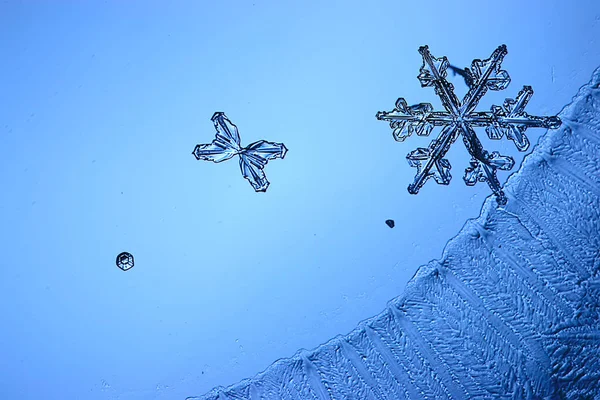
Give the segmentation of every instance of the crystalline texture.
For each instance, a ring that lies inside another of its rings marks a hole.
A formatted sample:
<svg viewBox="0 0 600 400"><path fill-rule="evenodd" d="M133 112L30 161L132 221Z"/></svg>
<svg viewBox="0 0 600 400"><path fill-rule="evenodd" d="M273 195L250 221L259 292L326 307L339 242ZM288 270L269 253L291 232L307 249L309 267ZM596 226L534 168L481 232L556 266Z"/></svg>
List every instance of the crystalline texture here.
<svg viewBox="0 0 600 400"><path fill-rule="evenodd" d="M390 301L382 313L362 323L348 335L337 337L311 351L301 350L291 358L277 361L264 372L226 388L218 387L196 400L267 399L305 400L362 399L394 400L399 399L600 399L600 162L600 67L589 84L583 87L571 105L560 114L564 124L560 129L548 132L504 187L509 202L500 208L492 198L485 202L480 217L469 221L458 235L447 244L441 259L420 268L401 296Z"/></svg>
<svg viewBox="0 0 600 400"><path fill-rule="evenodd" d="M524 109L533 93L531 86L525 86L519 93L516 99L506 99L503 106L493 106L490 112L475 112L476 106L488 90L503 90L510 84L510 78L507 72L500 69L503 58L507 54L506 46L502 45L495 50L488 60L474 60L470 69L461 70L449 65L446 57L434 58L426 45L418 49L424 60L418 78L423 87L433 87L440 99L446 111L442 112L433 111L433 105L426 103L409 106L404 98L398 98L394 111L377 113L377 119L389 121L396 141L403 141L414 133L423 136L428 136L436 125L443 128L437 139L433 140L428 148L419 148L406 156L410 166L417 168L417 173L414 181L408 188L409 193L416 194L425 183L428 178L433 177L438 184L448 185L451 179L449 161L443 157L458 137L462 136L464 143L472 158L469 166L465 171L464 180L467 185L473 185L477 182L486 182L495 194L499 204L506 204L506 199L496 175L496 170L510 170L515 163L511 157L485 151L474 130L475 127L486 127L486 132L491 139L498 140L505 136L514 142L519 151L526 151L530 145L524 131L530 127L556 128L560 126L560 120L556 117L540 117L527 115ZM455 96L453 85L446 80L448 68L462 76L470 89L462 102Z"/></svg>
<svg viewBox="0 0 600 400"><path fill-rule="evenodd" d="M240 159L240 167L242 174L250 183L256 192L265 192L270 184L263 170L269 160L279 158L284 158L288 150L283 143L274 143L261 140L244 147L240 145L240 138L237 127L221 112L216 112L211 119L217 131L216 138L209 144L200 144L196 146L192 154L199 160L211 161L218 163L229 159L239 154Z"/></svg>

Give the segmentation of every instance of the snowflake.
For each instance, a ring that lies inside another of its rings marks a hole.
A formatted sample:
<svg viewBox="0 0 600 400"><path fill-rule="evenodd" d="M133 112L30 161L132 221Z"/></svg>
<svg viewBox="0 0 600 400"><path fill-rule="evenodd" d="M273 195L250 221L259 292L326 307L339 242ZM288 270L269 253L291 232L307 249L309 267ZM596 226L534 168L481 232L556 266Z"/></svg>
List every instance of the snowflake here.
<svg viewBox="0 0 600 400"><path fill-rule="evenodd" d="M496 170L510 170L514 164L513 158L484 150L474 130L475 127L485 127L489 138L498 140L505 136L514 142L519 151L526 151L530 144L525 134L526 129L531 127L556 128L562 123L557 116L545 117L527 115L524 109L533 93L531 86L524 86L515 99L506 99L503 106L492 106L489 112L475 112L478 103L488 90L503 90L510 84L510 77L506 71L500 69L502 60L507 53L506 45L502 45L495 50L488 60L474 60L470 69L466 67L460 74L470 88L461 103L455 94L453 85L446 80L449 64L446 57L434 58L426 45L418 49L424 60L418 78L423 88L433 86L446 111L434 111L431 104L425 103L409 106L404 98L398 98L394 111L388 112L377 112L376 119L390 122L395 140L401 142L414 133L420 136L428 136L436 125L442 127L441 134L429 144L429 148L418 148L407 155L409 165L418 169L414 182L407 187L410 194L417 194L428 178L433 177L438 184L448 185L451 179L449 161L443 157L460 134L471 157L470 165L465 171L464 180L467 185L472 186L477 182L487 182L495 195L499 204L505 204L507 200L496 175Z"/></svg>
<svg viewBox="0 0 600 400"><path fill-rule="evenodd" d="M240 138L237 127L231 122L223 112L216 112L211 119L217 131L216 138L209 144L200 144L196 146L192 154L199 160L211 161L218 163L229 159L239 154L240 159L240 166L242 174L250 183L256 192L265 192L270 184L263 170L269 160L279 158L284 158L288 150L283 143L275 143L262 140L253 143L245 147L241 147Z"/></svg>

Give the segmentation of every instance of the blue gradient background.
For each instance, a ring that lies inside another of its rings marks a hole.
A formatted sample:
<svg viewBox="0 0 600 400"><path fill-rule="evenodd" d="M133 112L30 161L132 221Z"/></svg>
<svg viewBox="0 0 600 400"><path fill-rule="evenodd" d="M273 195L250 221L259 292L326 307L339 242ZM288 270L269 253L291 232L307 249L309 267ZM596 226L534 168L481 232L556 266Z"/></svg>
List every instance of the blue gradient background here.
<svg viewBox="0 0 600 400"><path fill-rule="evenodd" d="M144 2L6 1L0 4L0 251L0 399L180 399L249 377L300 348L312 348L382 310L389 299L399 294L419 266L440 255L446 241L457 233L467 218L475 217L490 189L484 184L466 188L461 178L469 157L460 140L448 153L454 179L448 187L428 182L416 197L406 193L415 171L405 162L408 151L426 146L432 138L410 138L406 143L394 143L388 124L375 120L376 111L391 111L398 96L412 103L430 102L442 108L431 88L422 89L416 77L422 61L416 49L427 43L435 56L447 55L453 65L465 67L475 58L487 58L500 43L509 47L503 66L513 79L507 90L486 95L479 110L515 96L525 83L536 90L527 111L537 116L559 113L600 63L600 2L512 1L495 2L273 1L251 0L211 2ZM285 159L271 161L265 170L271 185L266 193L255 193L240 173L236 159L219 164L198 161L190 154L196 144L209 142L216 134L209 117L221 110L239 127L243 145L262 139L284 143L290 149ZM523 160L510 142L492 142L478 129L485 147ZM125 273L114 266L115 256L123 250L134 254L137 266ZM460 97L467 91L461 79L450 75ZM534 144L544 130L531 129L527 134ZM395 219L396 227L389 230L384 220Z"/></svg>

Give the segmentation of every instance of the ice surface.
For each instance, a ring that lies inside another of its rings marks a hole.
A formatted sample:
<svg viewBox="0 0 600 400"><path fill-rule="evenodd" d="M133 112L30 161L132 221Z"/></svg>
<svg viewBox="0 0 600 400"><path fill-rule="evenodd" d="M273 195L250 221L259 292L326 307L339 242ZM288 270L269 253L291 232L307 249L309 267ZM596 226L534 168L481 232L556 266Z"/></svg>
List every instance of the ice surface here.
<svg viewBox="0 0 600 400"><path fill-rule="evenodd" d="M389 121L396 141L403 141L414 133L423 136L428 136L436 125L444 127L439 136L431 142L428 148L418 148L407 156L410 166L417 168L417 174L414 181L408 188L409 193L416 194L425 183L428 178L433 177L438 184L448 185L451 179L449 160L442 158L460 135L472 158L469 166L465 171L464 180L467 185L471 186L478 182L487 182L497 197L498 204L506 204L506 199L496 175L496 170L510 170L514 164L512 157L500 155L497 151L490 153L485 151L474 130L475 127L486 127L486 132L491 139L498 140L505 136L514 142L519 151L526 151L530 145L524 131L530 127L558 128L561 120L556 117L540 117L527 115L524 109L533 93L531 86L524 86L515 99L506 99L503 106L492 106L491 112L475 112L478 103L488 90L503 90L510 84L510 78L507 72L500 69L502 60L507 53L506 46L502 45L495 50L489 59L473 61L471 68L460 69L450 65L446 57L436 58L430 53L427 46L420 47L419 51L423 58L423 64L418 77L423 87L434 87L446 111L436 112L431 104L425 103L409 106L404 98L398 98L394 111L377 113L377 119ZM469 89L462 102L455 96L453 85L446 80L448 68L463 77Z"/></svg>
<svg viewBox="0 0 600 400"><path fill-rule="evenodd" d="M250 183L256 192L265 192L270 184L263 170L269 160L279 158L284 158L288 150L283 143L274 143L263 140L255 142L242 148L238 128L229 120L223 112L216 112L211 119L213 122L217 131L216 138L209 144L201 144L196 146L192 154L199 160L212 161L216 163L227 160L239 154L240 159L240 167L242 174Z"/></svg>
<svg viewBox="0 0 600 400"><path fill-rule="evenodd" d="M439 398L472 399L507 398L565 399L600 398L600 163L600 67L590 83L582 88L572 103L560 114L563 124L560 129L548 131L503 189L510 202L500 208L491 197L486 201L479 218L469 221L457 236L448 243L441 259L420 268L401 296L392 300L381 314L362 322L351 334L337 337L311 351L301 350L291 358L279 360L257 376L226 388L218 387L205 395L193 399L212 400L243 399L402 399Z"/></svg>

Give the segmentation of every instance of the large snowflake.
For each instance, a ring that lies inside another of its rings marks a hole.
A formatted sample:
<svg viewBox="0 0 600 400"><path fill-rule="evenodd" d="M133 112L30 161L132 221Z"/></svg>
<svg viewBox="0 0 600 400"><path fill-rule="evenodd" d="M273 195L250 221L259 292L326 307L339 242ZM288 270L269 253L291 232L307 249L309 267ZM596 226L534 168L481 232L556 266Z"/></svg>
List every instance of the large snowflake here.
<svg viewBox="0 0 600 400"><path fill-rule="evenodd" d="M524 132L530 127L557 128L562 123L557 116L543 117L528 115L524 110L533 93L531 86L524 86L515 99L506 99L503 106L492 106L491 111L481 112L475 111L478 103L488 90L503 90L510 84L510 77L506 71L500 69L502 60L507 53L506 45L502 45L486 60L474 60L470 69L466 68L462 74L469 89L462 102L455 95L453 85L446 80L449 64L446 57L434 58L426 45L418 49L424 60L418 77L422 87L434 87L446 111L434 111L431 104L425 103L409 106L404 98L398 98L394 111L377 113L377 119L389 121L395 140L401 142L414 133L421 136L428 136L436 125L442 127L441 134L426 148L418 148L407 155L409 165L418 169L414 182L407 187L410 194L417 194L428 178L433 177L437 183L447 185L451 181L450 164L444 157L452 144L461 136L466 147L472 158L469 167L465 169L464 182L471 187L477 182L487 182L494 193L499 204L506 204L506 199L496 174L496 170L510 170L514 164L513 158L484 150L475 132L474 127L484 127L489 138L498 140L505 136L514 142L519 151L526 151L530 144Z"/></svg>

